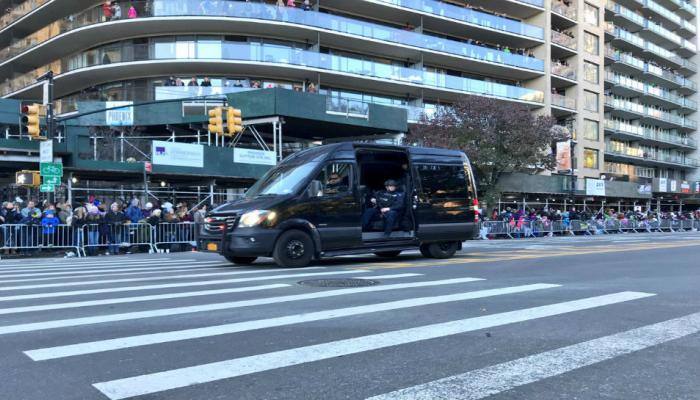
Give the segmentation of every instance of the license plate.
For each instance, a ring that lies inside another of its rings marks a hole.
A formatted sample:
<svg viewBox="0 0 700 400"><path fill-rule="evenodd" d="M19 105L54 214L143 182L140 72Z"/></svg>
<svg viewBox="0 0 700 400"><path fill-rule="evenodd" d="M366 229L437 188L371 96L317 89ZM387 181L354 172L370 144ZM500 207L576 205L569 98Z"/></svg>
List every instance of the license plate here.
<svg viewBox="0 0 700 400"><path fill-rule="evenodd" d="M207 243L207 245L206 247L208 251L218 251L218 244L216 243Z"/></svg>

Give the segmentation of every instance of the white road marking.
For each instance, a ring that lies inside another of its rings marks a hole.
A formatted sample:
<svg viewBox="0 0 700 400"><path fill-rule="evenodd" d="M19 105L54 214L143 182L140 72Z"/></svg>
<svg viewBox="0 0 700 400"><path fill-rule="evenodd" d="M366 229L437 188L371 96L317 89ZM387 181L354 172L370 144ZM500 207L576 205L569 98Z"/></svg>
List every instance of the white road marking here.
<svg viewBox="0 0 700 400"><path fill-rule="evenodd" d="M0 273L21 271L25 270L30 271L53 270L68 270L108 268L129 265L151 264L154 265L165 265L173 263L189 263L212 262L216 261L225 262L225 260L204 260L186 259L176 260L172 259L158 260L136 260L132 261L125 259L125 260L105 262L64 263L48 264L37 264L33 266L27 266L27 264L16 264L9 268L6 266L0 266Z"/></svg>
<svg viewBox="0 0 700 400"><path fill-rule="evenodd" d="M372 397L367 400L473 400L482 399L517 387L560 375L584 367L588 366L700 332L700 312L690 315L638 328L514 360L389 393Z"/></svg>
<svg viewBox="0 0 700 400"><path fill-rule="evenodd" d="M288 316L214 326L127 337L26 351L25 354L35 361L39 361L136 347L236 333L254 330L358 315L393 310L496 296L560 287L562 285L550 284L532 284L512 287L492 289L438 296L417 298L352 307L292 315Z"/></svg>
<svg viewBox="0 0 700 400"><path fill-rule="evenodd" d="M195 297L211 295L226 294L287 287L292 286L288 284L271 284L257 286L217 289L188 292L171 293L120 298L61 303L41 305L16 307L0 309L0 315L53 310L116 304L151 301L156 300L164 300L180 298Z"/></svg>
<svg viewBox="0 0 700 400"><path fill-rule="evenodd" d="M379 275L371 276L364 276L354 277L352 278L363 279L371 280L374 279L395 279L409 277L423 276L425 274L415 273L404 273L400 274Z"/></svg>
<svg viewBox="0 0 700 400"><path fill-rule="evenodd" d="M310 273L301 273L277 275L247 278L238 278L219 280L197 281L179 283L133 286L85 290L39 293L20 295L16 295L0 297L0 301L12 301L33 299L46 298L63 297L80 295L112 293L128 291L149 290L171 288L181 287L204 286L246 282L301 277L359 273L363 271L338 271L336 272Z"/></svg>
<svg viewBox="0 0 700 400"><path fill-rule="evenodd" d="M95 324L167 316L254 306L339 296L350 294L376 292L398 289L425 287L471 282L484 280L479 278L457 278L453 279L434 281L405 283L390 285L353 288L274 297L239 301L191 306L159 309L137 312L104 315L88 317L47 321L14 325L0 326L0 335L15 333Z"/></svg>
<svg viewBox="0 0 700 400"><path fill-rule="evenodd" d="M296 365L405 344L443 337L476 330L520 322L594 308L652 296L654 294L633 292L618 293L485 316L429 325L307 346L207 364L98 383L92 385L112 400L117 400L210 382Z"/></svg>
<svg viewBox="0 0 700 400"><path fill-rule="evenodd" d="M155 277L131 278L110 279L100 280L43 284L8 286L0 287L0 291L13 291L18 290L41 289L47 288L77 286L97 285L117 283L165 280L191 279L216 276L230 276L271 272L289 271L289 269L275 269L265 270L261 269L259 270L239 270L231 272L222 272L198 273L179 275L163 275ZM322 269L322 267L305 268L305 270Z"/></svg>
<svg viewBox="0 0 700 400"><path fill-rule="evenodd" d="M34 281L56 279L68 279L72 277L81 278L95 276L128 275L162 272L170 272L170 270L189 270L196 271L202 269L212 269L210 267L224 267L230 265L220 262L208 262L210 263L199 264L195 266L189 266L185 264L157 267L148 267L144 266L136 268L127 268L103 270L88 270L61 272L51 272L15 274L12 275L0 276L0 283L8 283L28 281ZM26 278L26 279L6 279L4 278ZM139 272L130 274L127 272L133 272L138 270ZM42 278L28 278L29 277L44 277Z"/></svg>

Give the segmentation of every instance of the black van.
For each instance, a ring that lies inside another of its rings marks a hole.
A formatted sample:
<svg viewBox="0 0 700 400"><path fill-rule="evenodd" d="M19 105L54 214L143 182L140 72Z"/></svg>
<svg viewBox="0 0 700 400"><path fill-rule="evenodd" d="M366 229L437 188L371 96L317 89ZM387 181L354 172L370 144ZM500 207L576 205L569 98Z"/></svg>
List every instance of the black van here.
<svg viewBox="0 0 700 400"><path fill-rule="evenodd" d="M272 256L278 265L286 267L300 267L308 265L313 259L341 255L373 253L381 257L396 257L404 250L419 249L424 256L434 258L450 258L461 246L462 241L474 238L477 232L478 204L475 181L469 161L464 153L445 149L396 146L345 142L316 147L293 154L267 173L247 191L244 198L218 207L209 213L199 233L199 248L205 251L218 252L235 264L251 264L257 257ZM403 194L394 197L398 202L394 224L385 232L386 214L371 209L378 206L375 197L386 199L385 185L390 179L395 186L394 192ZM363 227L362 220L365 213L374 214L375 220Z"/></svg>

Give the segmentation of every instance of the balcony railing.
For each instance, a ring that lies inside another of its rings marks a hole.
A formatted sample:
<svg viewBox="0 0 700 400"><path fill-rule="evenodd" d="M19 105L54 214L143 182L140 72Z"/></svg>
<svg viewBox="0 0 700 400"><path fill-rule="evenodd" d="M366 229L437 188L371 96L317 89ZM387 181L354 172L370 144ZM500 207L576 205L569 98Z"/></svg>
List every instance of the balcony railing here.
<svg viewBox="0 0 700 400"><path fill-rule="evenodd" d="M624 124L619 121L606 119L605 124L606 129L631 135L644 139L667 143L695 148L697 148L697 142L693 139L670 133L661 131L656 131L640 126L636 126L629 124Z"/></svg>
<svg viewBox="0 0 700 400"><path fill-rule="evenodd" d="M650 85L638 80L606 70L605 75L606 80L620 86L628 88L644 94L662 99L675 104L679 106L697 110L697 102L685 97L674 94L668 90L657 86Z"/></svg>
<svg viewBox="0 0 700 400"><path fill-rule="evenodd" d="M207 39L207 51L193 56L182 57L174 53L156 53L149 44L134 44L127 42L122 47L122 52L111 53L112 57L105 61L104 57L98 57L94 59L80 58L81 63L71 58L64 59L54 71L66 72L101 65L110 65L140 61L166 61L175 62L195 59L213 62L228 60L262 63L278 66L290 65L352 75L358 77L373 78L405 84L412 84L477 95L483 95L506 99L539 103L544 101L544 92L519 87L469 78L460 77L355 58L334 55L276 45L259 45L225 41L215 42ZM5 95L34 83L35 79L46 71L48 67L42 67L0 86L0 90ZM104 48L112 48L108 45Z"/></svg>
<svg viewBox="0 0 700 400"><path fill-rule="evenodd" d="M553 93L551 96L551 100L552 106L555 106L572 110L576 110L576 99L567 97L563 95Z"/></svg>
<svg viewBox="0 0 700 400"><path fill-rule="evenodd" d="M552 31L552 37L551 35L552 42L556 44L573 50L577 50L577 42L575 38L566 34L556 31Z"/></svg>
<svg viewBox="0 0 700 400"><path fill-rule="evenodd" d="M553 61L550 68L552 74L561 77L571 80L576 80L576 70L571 66L567 65L559 64Z"/></svg>
<svg viewBox="0 0 700 400"><path fill-rule="evenodd" d="M514 52L496 49L394 28L350 18L312 11L245 2L219 2L220 6L203 11L199 0L185 0L172 3L156 0L144 2L123 2L124 8L131 4L144 11L139 11L138 18L180 16L221 16L282 22L314 27L379 40L417 47L428 50L443 52L467 58L544 72L544 61L536 58L518 54ZM0 60L7 59L63 33L85 26L106 22L100 6L52 24L49 34L32 35L0 51Z"/></svg>
<svg viewBox="0 0 700 400"><path fill-rule="evenodd" d="M556 13L572 20L577 20L577 12L575 7L569 6L558 0L553 0L551 6L551 10Z"/></svg>
<svg viewBox="0 0 700 400"><path fill-rule="evenodd" d="M671 21L679 25L681 24L683 20L680 16L664 7L660 5L654 0L644 0L643 2L644 6Z"/></svg>
<svg viewBox="0 0 700 400"><path fill-rule="evenodd" d="M544 30L540 27L478 11L470 8L453 5L441 1L431 0L378 0L378 1L395 5L452 19L459 21L477 25L488 28L542 40L544 39Z"/></svg>
<svg viewBox="0 0 700 400"><path fill-rule="evenodd" d="M0 17L0 31L17 20L23 17L32 11L46 3L52 0L27 0L19 4L1 16Z"/></svg>
<svg viewBox="0 0 700 400"><path fill-rule="evenodd" d="M691 167L696 167L700 166L700 161L694 159L659 153L646 152L641 148L631 148L626 146L620 147L607 144L606 147L605 152L609 154L619 155L644 160L669 163L674 164Z"/></svg>

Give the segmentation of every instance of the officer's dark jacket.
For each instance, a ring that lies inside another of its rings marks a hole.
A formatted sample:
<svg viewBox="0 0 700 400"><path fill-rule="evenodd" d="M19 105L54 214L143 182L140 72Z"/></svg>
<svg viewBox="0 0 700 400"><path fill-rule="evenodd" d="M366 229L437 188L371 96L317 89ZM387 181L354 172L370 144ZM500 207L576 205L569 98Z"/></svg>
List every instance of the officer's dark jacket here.
<svg viewBox="0 0 700 400"><path fill-rule="evenodd" d="M393 211L398 212L404 209L404 193L398 191L390 192L386 190L380 190L375 193L375 197L377 200L377 204L379 208L389 208Z"/></svg>

